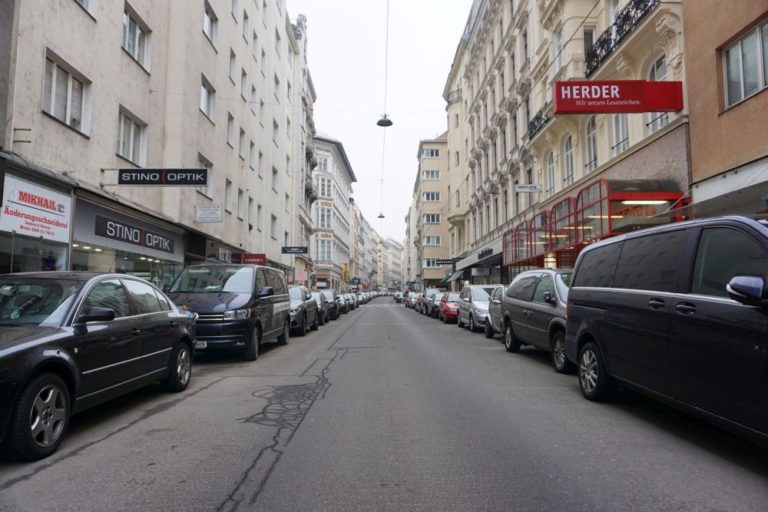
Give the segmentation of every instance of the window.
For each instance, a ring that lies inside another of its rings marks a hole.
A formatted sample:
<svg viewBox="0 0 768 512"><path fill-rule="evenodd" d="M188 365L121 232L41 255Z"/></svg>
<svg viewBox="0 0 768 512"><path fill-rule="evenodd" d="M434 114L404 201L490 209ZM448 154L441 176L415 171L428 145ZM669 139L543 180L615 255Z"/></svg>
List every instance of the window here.
<svg viewBox="0 0 768 512"><path fill-rule="evenodd" d="M439 171L435 170L426 170L428 171L424 171L424 180L438 180L440 179L440 175Z"/></svg>
<svg viewBox="0 0 768 512"><path fill-rule="evenodd" d="M289 140L292 138L291 135L291 124L290 117L287 117L286 120L286 133Z"/></svg>
<svg viewBox="0 0 768 512"><path fill-rule="evenodd" d="M145 125L123 110L121 109L118 116L118 127L117 154L137 165L142 165L143 161L143 148L145 136Z"/></svg>
<svg viewBox="0 0 768 512"><path fill-rule="evenodd" d="M275 145L278 145L279 126L276 120L273 119L273 130L272 139Z"/></svg>
<svg viewBox="0 0 768 512"><path fill-rule="evenodd" d="M332 197L332 193L331 180L328 178L319 178L320 186L320 196L329 198Z"/></svg>
<svg viewBox="0 0 768 512"><path fill-rule="evenodd" d="M243 31L242 33L243 37L246 41L247 43L248 39L250 30L250 22L249 17L246 11L243 11Z"/></svg>
<svg viewBox="0 0 768 512"><path fill-rule="evenodd" d="M261 231L262 227L262 208L261 204L257 204L256 222L256 226L259 231Z"/></svg>
<svg viewBox="0 0 768 512"><path fill-rule="evenodd" d="M574 182L574 164L573 143L572 138L570 135L565 138L563 149L563 182L566 187Z"/></svg>
<svg viewBox="0 0 768 512"><path fill-rule="evenodd" d="M456 151L455 154L455 166L459 166L460 164L460 155L459 151Z"/></svg>
<svg viewBox="0 0 768 512"><path fill-rule="evenodd" d="M324 156L320 156L319 158L318 156L318 171L323 172L328 172L328 158Z"/></svg>
<svg viewBox="0 0 768 512"><path fill-rule="evenodd" d="M433 214L425 214L423 215L424 223L431 224L436 224L440 223L440 214L436 214L432 213Z"/></svg>
<svg viewBox="0 0 768 512"><path fill-rule="evenodd" d="M251 112L256 115L256 89L255 85L252 85L251 88L250 100L249 101Z"/></svg>
<svg viewBox="0 0 768 512"><path fill-rule="evenodd" d="M236 83L236 55L234 51L230 48L229 71L229 77L233 84Z"/></svg>
<svg viewBox="0 0 768 512"><path fill-rule="evenodd" d="M109 280L100 282L93 286L83 303L81 308L83 312L88 312L94 307L105 307L113 310L116 318L125 317L130 315L130 306L124 289L119 280Z"/></svg>
<svg viewBox="0 0 768 512"><path fill-rule="evenodd" d="M263 179L262 173L263 163L263 154L260 150L258 153L258 160L257 164L258 176Z"/></svg>
<svg viewBox="0 0 768 512"><path fill-rule="evenodd" d="M612 117L612 150L613 156L619 155L629 147L628 122L627 114L614 114Z"/></svg>
<svg viewBox="0 0 768 512"><path fill-rule="evenodd" d="M286 193L285 195L284 206L286 212L289 212L290 200L290 195Z"/></svg>
<svg viewBox="0 0 768 512"><path fill-rule="evenodd" d="M255 149L255 143L251 140L249 143L249 166L251 170L255 170L257 165L257 153Z"/></svg>
<svg viewBox="0 0 768 512"><path fill-rule="evenodd" d="M255 219L254 218L254 201L252 197L248 197L247 214L247 220L249 227L249 231L253 229Z"/></svg>
<svg viewBox="0 0 768 512"><path fill-rule="evenodd" d="M768 257L763 249L751 238L746 233L730 228L709 228L702 231L693 272L692 293L711 296L728 297L726 286L733 277L738 275L757 276L765 278L768 267Z"/></svg>
<svg viewBox="0 0 768 512"><path fill-rule="evenodd" d="M666 66L666 59L664 55L662 55L653 63L649 71L649 81L662 81L666 80L667 67ZM648 114L649 120L647 125L651 133L655 132L664 126L669 122L669 114L666 112L658 112Z"/></svg>
<svg viewBox="0 0 768 512"><path fill-rule="evenodd" d="M265 73L266 65L266 54L264 50L262 48L261 53L261 58L260 67L262 75L266 74Z"/></svg>
<svg viewBox="0 0 768 512"><path fill-rule="evenodd" d="M96 8L96 0L74 0L78 4L87 12L92 16L95 16Z"/></svg>
<svg viewBox="0 0 768 512"><path fill-rule="evenodd" d="M547 154L546 163L546 195L550 196L554 194L556 189L555 180L555 176L554 157L551 151Z"/></svg>
<svg viewBox="0 0 768 512"><path fill-rule="evenodd" d="M588 120L586 126L586 157L587 161L585 167L587 173L594 171L598 165L597 148L597 138L595 117L591 116Z"/></svg>
<svg viewBox="0 0 768 512"><path fill-rule="evenodd" d="M276 28L275 33L275 51L278 58L281 58L281 38L279 33Z"/></svg>
<svg viewBox="0 0 768 512"><path fill-rule="evenodd" d="M247 73L245 69L241 69L240 86L240 90L242 99L246 101L247 85Z"/></svg>
<svg viewBox="0 0 768 512"><path fill-rule="evenodd" d="M583 255L574 275L575 280L572 286L593 287L610 287L613 280L613 277L621 248L621 243L613 243L587 252Z"/></svg>
<svg viewBox="0 0 768 512"><path fill-rule="evenodd" d="M280 89L280 81L276 73L274 76L274 94L279 103Z"/></svg>
<svg viewBox="0 0 768 512"><path fill-rule="evenodd" d="M213 120L215 103L215 90L204 76L202 76L201 81L200 106L200 110L211 120Z"/></svg>
<svg viewBox="0 0 768 512"><path fill-rule="evenodd" d="M227 119L227 143L232 147L234 147L234 135L235 131L234 122L234 117L228 112Z"/></svg>
<svg viewBox="0 0 768 512"><path fill-rule="evenodd" d="M271 188L275 191L277 191L278 179L278 170L274 167L272 167L272 175Z"/></svg>
<svg viewBox="0 0 768 512"><path fill-rule="evenodd" d="M288 81L286 87L287 94L287 98L289 102L291 101L292 91L292 87L290 81Z"/></svg>
<svg viewBox="0 0 768 512"><path fill-rule="evenodd" d="M585 27L583 31L584 53L585 57L588 55L592 48L594 43L595 27Z"/></svg>
<svg viewBox="0 0 768 512"><path fill-rule="evenodd" d="M768 23L763 23L762 25L752 30L746 35L723 52L723 56L726 91L726 106L729 107L756 93L764 88L768 87Z"/></svg>
<svg viewBox="0 0 768 512"><path fill-rule="evenodd" d="M457 190L455 195L456 201L455 200L455 205L457 208L460 207L460 190Z"/></svg>
<svg viewBox="0 0 768 512"><path fill-rule="evenodd" d="M674 288L678 264L687 233L685 229L630 239L624 241L615 276L614 287L619 288L672 292Z"/></svg>
<svg viewBox="0 0 768 512"><path fill-rule="evenodd" d="M246 210L245 212L246 204L244 198L244 192L242 189L238 189L237 202L237 207L238 217L241 221L245 218Z"/></svg>
<svg viewBox="0 0 768 512"><path fill-rule="evenodd" d="M424 239L424 245L427 246L440 246L441 244L441 237L439 236L425 236Z"/></svg>
<svg viewBox="0 0 768 512"><path fill-rule="evenodd" d="M332 242L329 240L321 240L319 246L319 261L332 261Z"/></svg>
<svg viewBox="0 0 768 512"><path fill-rule="evenodd" d="M329 229L332 228L331 220L332 218L332 210L329 208L318 208L318 226L321 228L325 228Z"/></svg>
<svg viewBox="0 0 768 512"><path fill-rule="evenodd" d="M277 227L277 218L275 215L271 215L270 222L270 236L275 239L276 239Z"/></svg>
<svg viewBox="0 0 768 512"><path fill-rule="evenodd" d="M532 301L537 303L546 304L544 298L547 291L554 299L555 295L554 286L554 281L552 277L548 274L542 274L541 278L536 288L533 296Z"/></svg>
<svg viewBox="0 0 768 512"><path fill-rule="evenodd" d="M239 0L231 0L231 13L236 22L237 20L237 15Z"/></svg>
<svg viewBox="0 0 768 512"><path fill-rule="evenodd" d="M554 68L555 72L559 71L562 66L562 54L563 50L562 43L562 29L558 27L555 31L553 35Z"/></svg>
<svg viewBox="0 0 768 512"><path fill-rule="evenodd" d="M435 258L425 258L423 261L423 268L438 268L439 266L437 263L437 259Z"/></svg>
<svg viewBox="0 0 768 512"><path fill-rule="evenodd" d="M122 45L123 49L143 67L148 70L148 45L149 31L144 23L140 21L135 13L125 10L123 17L123 22Z"/></svg>
<svg viewBox="0 0 768 512"><path fill-rule="evenodd" d="M423 149L422 152L422 158L439 158L440 150L438 149Z"/></svg>
<svg viewBox="0 0 768 512"><path fill-rule="evenodd" d="M232 208L231 202L232 200L232 190L233 186L232 182L226 178L225 183L224 206L225 210L231 214Z"/></svg>
<svg viewBox="0 0 768 512"><path fill-rule="evenodd" d="M246 154L246 136L245 132L241 127L239 135L239 155L241 159L245 160Z"/></svg>
<svg viewBox="0 0 768 512"><path fill-rule="evenodd" d="M203 24L202 28L204 33L211 43L215 43L217 34L218 24L218 19L209 2L206 0L204 4L204 9Z"/></svg>
<svg viewBox="0 0 768 512"><path fill-rule="evenodd" d="M84 78L75 74L72 69L59 62L55 62L49 55L46 60L44 84L43 111L82 133L87 133L89 127L85 121L84 116L87 111L88 93L90 85Z"/></svg>
<svg viewBox="0 0 768 512"><path fill-rule="evenodd" d="M259 100L259 121L262 126L264 125L264 117L265 105L263 100Z"/></svg>
<svg viewBox="0 0 768 512"><path fill-rule="evenodd" d="M213 194L213 164L202 155L198 154L198 163L199 167L207 169L208 173L208 182L207 186L203 187L198 187L196 190L201 193L207 197L212 198Z"/></svg>
<svg viewBox="0 0 768 512"><path fill-rule="evenodd" d="M440 193L438 192L425 192L424 195L424 201L427 202L435 202L440 200Z"/></svg>

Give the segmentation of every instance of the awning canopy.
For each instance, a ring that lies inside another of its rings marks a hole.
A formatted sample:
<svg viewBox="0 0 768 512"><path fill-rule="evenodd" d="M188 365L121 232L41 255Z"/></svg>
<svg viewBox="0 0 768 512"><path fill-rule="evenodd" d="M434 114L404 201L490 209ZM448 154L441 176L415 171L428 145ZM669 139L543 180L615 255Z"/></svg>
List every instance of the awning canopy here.
<svg viewBox="0 0 768 512"><path fill-rule="evenodd" d="M447 280L447 282L452 282L457 280L463 275L464 271L462 270L461 270L453 273Z"/></svg>

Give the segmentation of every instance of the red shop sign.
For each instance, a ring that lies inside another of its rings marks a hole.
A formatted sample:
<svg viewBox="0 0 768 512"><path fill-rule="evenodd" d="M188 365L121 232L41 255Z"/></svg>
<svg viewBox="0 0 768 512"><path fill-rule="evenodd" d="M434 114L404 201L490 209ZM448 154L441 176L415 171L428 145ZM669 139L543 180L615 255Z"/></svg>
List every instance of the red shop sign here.
<svg viewBox="0 0 768 512"><path fill-rule="evenodd" d="M266 266L267 262L266 254L260 253L244 253L242 256L242 264L253 264L257 265Z"/></svg>
<svg viewBox="0 0 768 512"><path fill-rule="evenodd" d="M633 113L670 111L674 112L683 110L683 102L682 81L673 81L615 80L617 81L556 81L554 87L554 114L611 113Z"/></svg>

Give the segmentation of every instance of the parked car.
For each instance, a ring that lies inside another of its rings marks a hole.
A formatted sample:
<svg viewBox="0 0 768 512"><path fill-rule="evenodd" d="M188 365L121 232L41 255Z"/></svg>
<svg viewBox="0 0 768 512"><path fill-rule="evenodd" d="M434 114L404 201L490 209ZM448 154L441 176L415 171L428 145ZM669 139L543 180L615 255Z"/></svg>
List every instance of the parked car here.
<svg viewBox="0 0 768 512"><path fill-rule="evenodd" d="M288 290L290 299L290 314L291 328L301 336L305 336L308 329L317 330L319 325L318 310L317 303L312 296L307 288L300 285L290 286Z"/></svg>
<svg viewBox="0 0 768 512"><path fill-rule="evenodd" d="M566 305L571 277L573 273L572 269L538 269L520 273L514 279L504 295L501 306L503 315L504 343L508 352L519 352L521 344L528 344L550 352L554 369L560 373L571 373L574 368L565 355Z"/></svg>
<svg viewBox="0 0 768 512"><path fill-rule="evenodd" d="M179 275L171 286L169 295L176 304L199 315L195 348L200 351L233 350L241 352L246 360L257 360L261 343L275 340L280 344L288 343L290 327L290 305L287 286L282 272L274 268L254 265L219 264L207 264L188 267Z"/></svg>
<svg viewBox="0 0 768 512"><path fill-rule="evenodd" d="M312 298L316 303L317 307L317 311L318 323L321 326L330 321L329 303L326 299L323 293L318 291L312 291L311 294Z"/></svg>
<svg viewBox="0 0 768 512"><path fill-rule="evenodd" d="M458 305L460 298L460 294L457 292L447 292L443 293L438 306L438 319L446 323L457 320L458 316Z"/></svg>
<svg viewBox="0 0 768 512"><path fill-rule="evenodd" d="M493 291L495 285L467 285L462 290L460 294L459 306L457 320L457 326L462 327L465 323L472 332L476 331L478 327L482 327L488 314L488 308L490 299L490 295Z"/></svg>
<svg viewBox="0 0 768 512"><path fill-rule="evenodd" d="M403 301L403 293L401 292L395 292L392 296L394 301L397 303L402 303Z"/></svg>
<svg viewBox="0 0 768 512"><path fill-rule="evenodd" d="M484 326L484 330L486 338L493 338L498 333L502 333L503 329L503 321L501 307L502 298L506 289L507 288L503 285L496 286L491 294L487 317Z"/></svg>
<svg viewBox="0 0 768 512"><path fill-rule="evenodd" d="M566 336L566 356L577 365L579 385L585 398L596 401L609 398L618 383L670 404L755 440L768 445L768 305L766 283L768 264L768 222L740 216L731 216L676 223L615 237L586 247L578 257L569 294Z"/></svg>
<svg viewBox="0 0 768 512"><path fill-rule="evenodd" d="M432 317L437 318L437 313L440 297L444 291L444 290L437 288L427 288L424 293L422 304L422 314Z"/></svg>
<svg viewBox="0 0 768 512"><path fill-rule="evenodd" d="M61 443L73 414L153 382L161 381L168 390L179 391L186 389L190 380L196 317L179 309L159 290L146 281L128 275L69 272L43 272L0 275L0 415L0 440L6 453L13 459L36 460L53 454Z"/></svg>
<svg viewBox="0 0 768 512"><path fill-rule="evenodd" d="M328 288L320 290L328 306L328 319L333 320L337 320L341 313L341 309L340 302L336 294L333 289Z"/></svg>
<svg viewBox="0 0 768 512"><path fill-rule="evenodd" d="M416 303L416 301L418 297L418 292L407 292L404 303L406 308L408 308L415 309Z"/></svg>

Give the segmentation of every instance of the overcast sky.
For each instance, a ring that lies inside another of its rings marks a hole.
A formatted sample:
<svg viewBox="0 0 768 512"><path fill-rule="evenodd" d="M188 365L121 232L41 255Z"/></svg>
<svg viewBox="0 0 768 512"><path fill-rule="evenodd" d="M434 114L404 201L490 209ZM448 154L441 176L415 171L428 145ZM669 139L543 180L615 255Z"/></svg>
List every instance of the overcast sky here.
<svg viewBox="0 0 768 512"><path fill-rule="evenodd" d="M307 16L308 34L308 63L317 94L314 117L317 130L338 139L343 143L357 179L353 186L353 196L371 226L382 235L402 242L405 236L405 217L411 202L414 182L418 167L417 153L419 140L435 138L446 130L445 104L442 94L454 55L470 11L472 0L390 0L387 113L395 125L385 129L375 125L384 112L384 77L387 0L287 0L287 8L292 21L300 14ZM382 209L385 219L377 219ZM382 138L386 129L386 143Z"/></svg>

